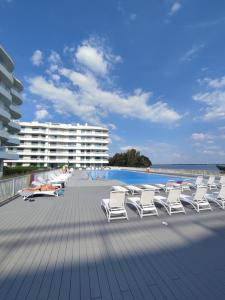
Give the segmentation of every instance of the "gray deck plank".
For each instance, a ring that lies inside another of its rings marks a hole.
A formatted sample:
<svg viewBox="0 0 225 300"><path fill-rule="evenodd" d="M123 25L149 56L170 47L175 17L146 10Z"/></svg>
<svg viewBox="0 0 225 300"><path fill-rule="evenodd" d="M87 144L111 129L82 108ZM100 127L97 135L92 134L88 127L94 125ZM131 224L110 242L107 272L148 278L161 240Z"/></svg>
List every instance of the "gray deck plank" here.
<svg viewBox="0 0 225 300"><path fill-rule="evenodd" d="M31 255L33 255L33 249L30 245L30 240L34 239L38 237L39 232L35 230L38 226L39 222L45 219L46 215L43 208L38 214L36 219L33 219L33 224L32 229L29 234L29 228L24 232L25 236L20 240L17 238L15 238L15 242L9 247L13 247L13 251L9 251L9 255L3 262L1 265L1 276L4 272L5 276L5 280L1 280L1 294L3 298L11 289L12 292L12 287L14 287L16 292L15 284L18 287L22 279L20 275L21 272L26 265ZM12 273L13 275L11 280L7 280Z"/></svg>
<svg viewBox="0 0 225 300"><path fill-rule="evenodd" d="M108 198L111 182L98 182L78 181L75 177L70 180L63 197L55 198L38 198L33 202L26 202L19 198L0 208L0 297L7 300L18 299L111 299L225 299L225 265L223 261L225 244L225 212L214 206L214 212L195 213L192 209L186 208L187 215L168 216L163 209L159 209L159 217L147 217L141 220L135 211L127 206L129 221L116 221L108 224L100 205L101 198ZM168 221L168 226L161 225L163 220Z"/></svg>

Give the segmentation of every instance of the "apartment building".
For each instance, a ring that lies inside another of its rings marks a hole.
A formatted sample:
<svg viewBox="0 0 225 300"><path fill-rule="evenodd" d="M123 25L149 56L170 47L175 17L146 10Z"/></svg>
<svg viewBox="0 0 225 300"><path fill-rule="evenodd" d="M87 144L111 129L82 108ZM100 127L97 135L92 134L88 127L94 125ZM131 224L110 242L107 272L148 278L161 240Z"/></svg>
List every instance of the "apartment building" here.
<svg viewBox="0 0 225 300"><path fill-rule="evenodd" d="M14 63L11 58L3 48L0 44L0 176L2 176L3 164L4 160L9 159L12 161L19 158L19 157L15 152L7 151L8 146L19 146L19 140L16 135L20 131L20 127L18 123L13 121L21 117L20 108L19 108L22 103L21 93L23 89L23 85L13 74L14 67Z"/></svg>
<svg viewBox="0 0 225 300"><path fill-rule="evenodd" d="M86 168L87 167L100 167L106 165L108 162L108 147L109 139L108 130L102 127L74 124L47 123L31 122L19 122L21 129L19 134L20 144L16 149L19 155L19 159L15 161L8 161L7 165L37 166L52 167L56 167L65 164L69 164L70 166ZM11 146L10 150L15 149L16 148Z"/></svg>

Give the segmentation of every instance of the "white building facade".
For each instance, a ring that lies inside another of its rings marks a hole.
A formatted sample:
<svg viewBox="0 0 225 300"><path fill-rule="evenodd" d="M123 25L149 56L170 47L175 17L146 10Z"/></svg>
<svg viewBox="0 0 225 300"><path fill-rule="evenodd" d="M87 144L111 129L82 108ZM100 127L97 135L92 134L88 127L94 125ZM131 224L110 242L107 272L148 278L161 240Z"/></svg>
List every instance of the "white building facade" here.
<svg viewBox="0 0 225 300"><path fill-rule="evenodd" d="M19 146L10 148L10 150L16 149L16 150L19 155L19 159L15 161L7 161L7 165L13 166L17 165L26 166L57 167L66 164L70 166L83 168L92 167L101 167L108 164L108 148L109 138L108 129L101 127L76 124L44 123L34 122L19 122L21 129L19 134L20 144Z"/></svg>
<svg viewBox="0 0 225 300"><path fill-rule="evenodd" d="M4 160L8 159L13 160L20 158L15 152L7 151L8 146L19 146L19 140L16 134L20 131L20 127L18 123L13 121L21 117L20 108L21 103L22 105L22 98L21 93L23 89L23 85L13 74L14 67L14 63L11 58L0 44L0 176L2 175L3 165Z"/></svg>

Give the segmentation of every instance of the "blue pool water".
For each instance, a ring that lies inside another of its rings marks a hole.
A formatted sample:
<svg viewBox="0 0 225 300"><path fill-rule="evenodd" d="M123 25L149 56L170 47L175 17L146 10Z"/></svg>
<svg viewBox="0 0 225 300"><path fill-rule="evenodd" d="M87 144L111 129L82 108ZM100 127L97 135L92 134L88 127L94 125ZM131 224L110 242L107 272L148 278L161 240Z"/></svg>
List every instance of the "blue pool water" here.
<svg viewBox="0 0 225 300"><path fill-rule="evenodd" d="M98 179L111 180L117 180L121 181L126 184L147 184L166 183L168 180L181 181L185 178L180 177L163 175L154 174L150 174L142 172L138 172L121 170L107 170L101 171L97 170L99 171L90 171L89 174L89 178L90 178L94 180Z"/></svg>

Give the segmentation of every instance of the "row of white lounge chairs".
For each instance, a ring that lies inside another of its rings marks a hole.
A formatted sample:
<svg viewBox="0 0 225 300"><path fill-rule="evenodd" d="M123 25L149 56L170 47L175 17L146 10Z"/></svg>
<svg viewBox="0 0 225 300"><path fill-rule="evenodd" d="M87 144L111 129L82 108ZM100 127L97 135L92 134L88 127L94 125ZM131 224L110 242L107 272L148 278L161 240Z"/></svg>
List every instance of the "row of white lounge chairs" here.
<svg viewBox="0 0 225 300"><path fill-rule="evenodd" d="M19 189L18 194L22 196L24 200L35 197L36 196L59 196L61 188L64 188L69 178L71 177L72 173L68 172L67 173L63 173L60 171L56 171L54 172L46 173L49 174L45 177L40 176L42 175L37 175L34 181L31 182L31 188L20 190ZM42 185L43 187L45 185L50 185L56 188L55 190L45 190L41 189ZM39 187L41 188L39 189L31 189L34 187Z"/></svg>
<svg viewBox="0 0 225 300"><path fill-rule="evenodd" d="M158 204L164 207L169 215L176 213L186 213L182 203L190 204L197 212L204 210L213 210L209 202L213 202L223 209L225 209L225 176L222 176L219 181L215 182L215 178L212 185L212 178L204 182L202 176L197 177L195 182L186 181L181 183L171 182L171 181L166 184L147 185L149 184L138 186L133 185L121 186L113 186L109 199L102 199L101 205L105 210L108 222L115 219L128 219L128 216L125 205L126 203L135 207L141 219L145 216L158 215L156 204ZM166 192L166 196L159 195L161 189ZM189 195L182 193L186 190L190 190ZM191 189L195 189L197 190L191 194ZM217 191L211 192L212 189L220 189Z"/></svg>

